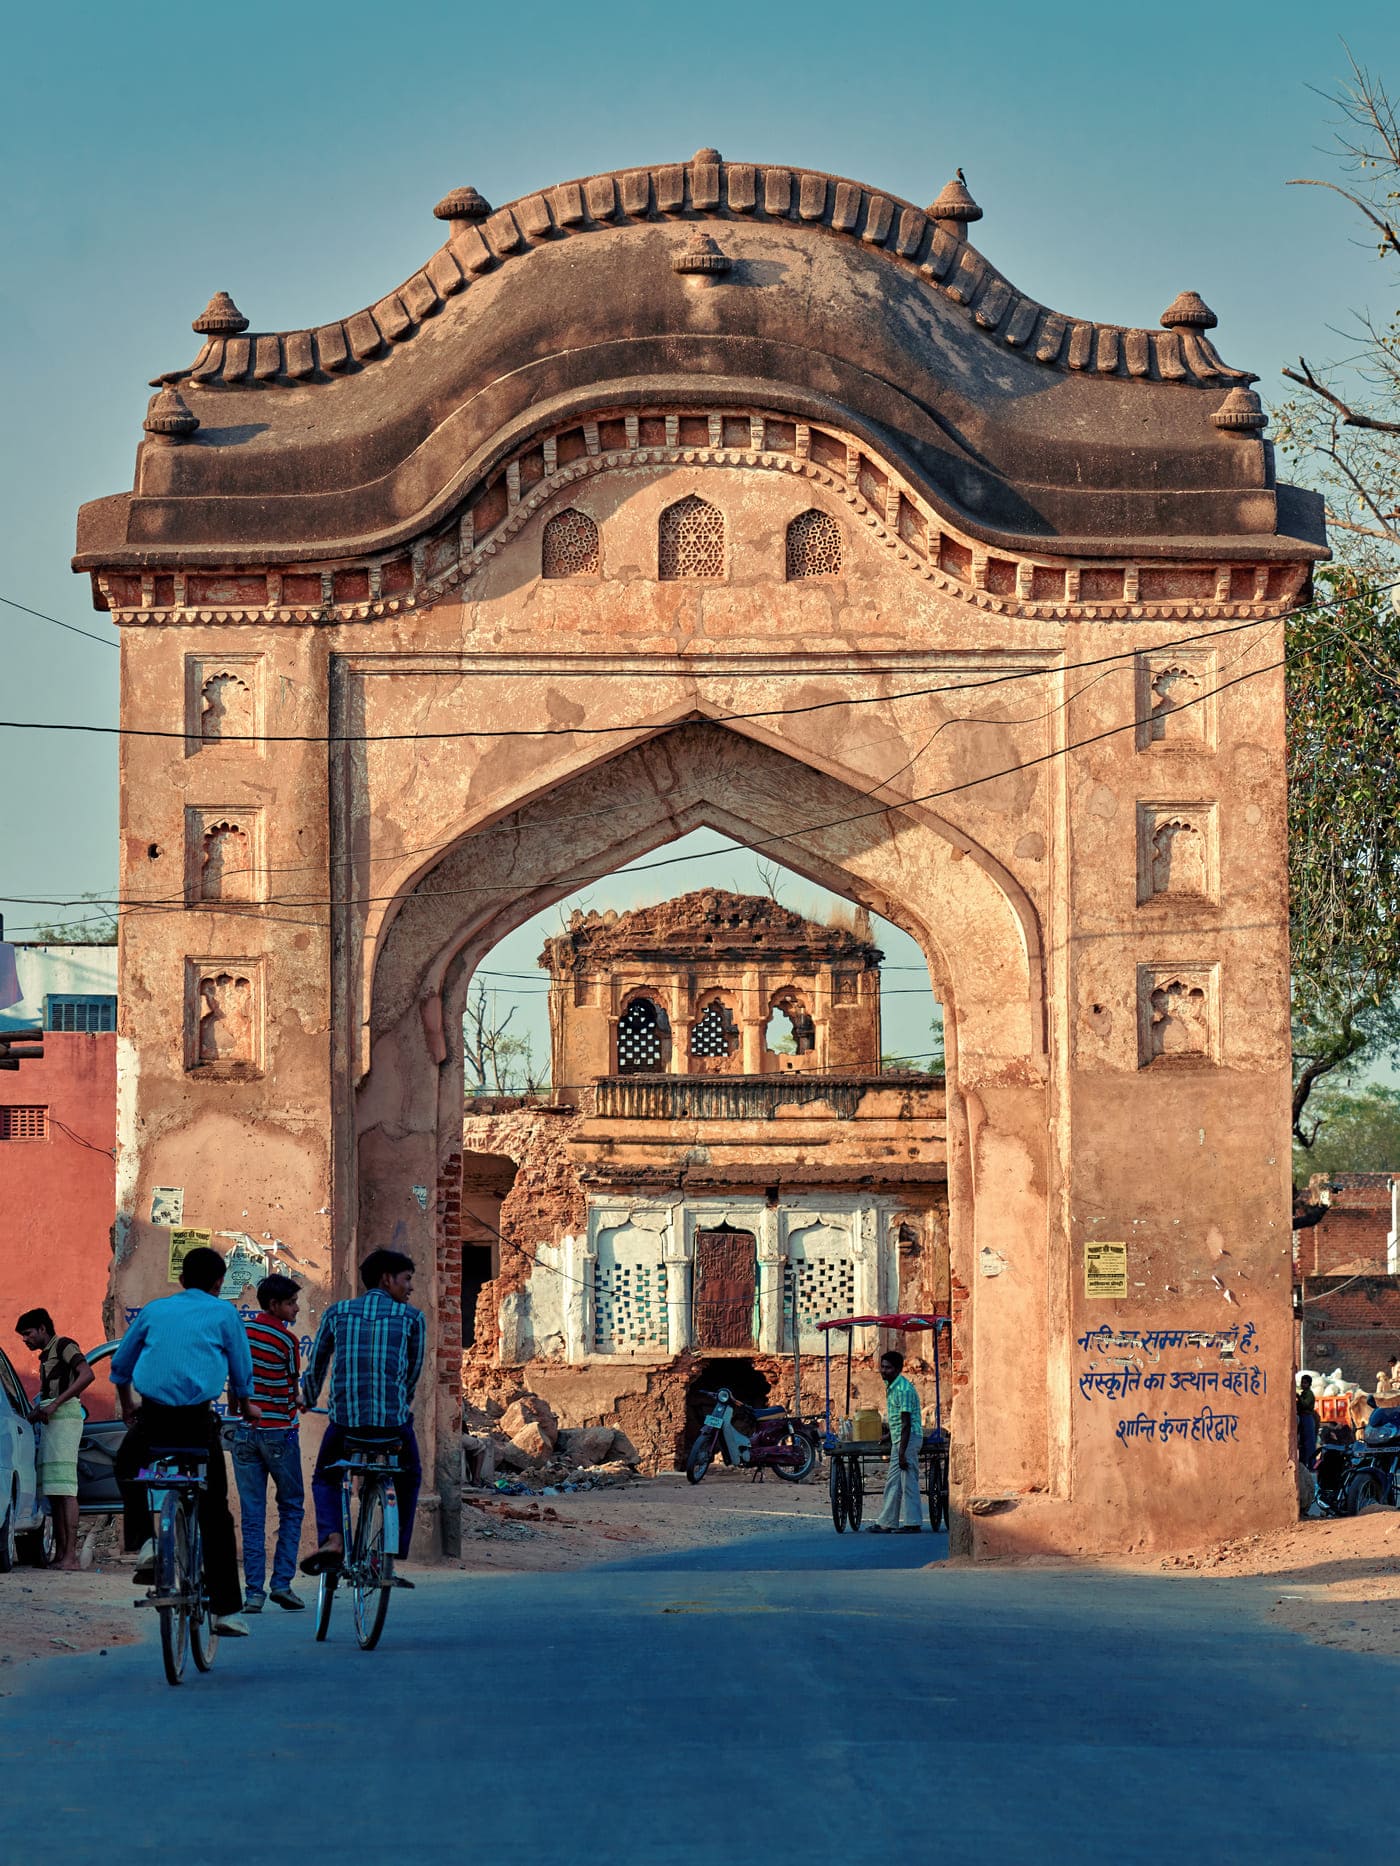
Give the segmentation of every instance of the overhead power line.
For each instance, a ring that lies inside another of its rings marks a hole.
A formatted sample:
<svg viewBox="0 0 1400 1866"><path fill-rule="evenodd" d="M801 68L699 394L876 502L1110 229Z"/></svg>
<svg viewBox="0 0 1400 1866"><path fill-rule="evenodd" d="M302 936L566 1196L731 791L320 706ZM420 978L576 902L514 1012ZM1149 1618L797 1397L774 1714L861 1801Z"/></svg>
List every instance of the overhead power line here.
<svg viewBox="0 0 1400 1866"><path fill-rule="evenodd" d="M853 707L887 705L950 693L962 693L1129 661L1146 646L1141 642L1106 655L1068 664L1049 658L1046 665L881 694L864 694L666 722L631 721L612 725L534 726L367 733L221 734L216 744L311 744L320 746L472 740L575 738L670 730L693 723L717 725L810 714ZM188 730L77 722L0 719L0 729L184 742L193 736ZM1252 618L1150 646L1154 649L1186 647L1240 632L1272 626L1293 616L1336 605L1311 604L1270 616ZM622 679L634 683L643 670L657 678L678 679L699 675L712 680L745 678L742 672L717 672L695 658L680 668L585 673L590 680ZM869 677L873 670L843 665L822 669L805 664L766 673L763 678ZM977 674L985 663L944 670Z"/></svg>
<svg viewBox="0 0 1400 1866"><path fill-rule="evenodd" d="M819 823L789 826L783 832L744 843L729 843L712 850L611 867L583 876L548 876L512 884L519 893L557 887L571 892L614 875L631 875L720 856L780 846L800 837L813 835L944 798L1042 766L1075 751L1137 729L1144 723L1135 712L1132 718L999 770L911 797L894 797L871 807ZM392 903L399 894L353 896L337 899L272 899L263 903L215 903L205 909L224 915L268 920L265 907L334 909ZM116 899L111 905L120 917L143 912L197 912L202 904L168 897L160 901ZM1234 677L1174 706L1173 713L1199 705L1246 681L1285 668L1286 660L1280 659ZM499 893L499 886L426 889L417 899L429 900ZM85 904L40 897L8 896L22 904L59 907ZM868 798L888 781L880 778L863 796Z"/></svg>

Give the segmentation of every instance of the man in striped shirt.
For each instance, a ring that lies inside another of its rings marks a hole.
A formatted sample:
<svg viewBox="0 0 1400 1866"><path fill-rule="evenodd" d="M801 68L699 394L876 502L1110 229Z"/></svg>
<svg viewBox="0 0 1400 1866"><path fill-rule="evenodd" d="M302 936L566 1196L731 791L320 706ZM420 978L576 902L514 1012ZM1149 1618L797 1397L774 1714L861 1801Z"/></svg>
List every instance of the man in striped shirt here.
<svg viewBox="0 0 1400 1866"><path fill-rule="evenodd" d="M399 1437L400 1558L408 1554L421 1478L421 1460L413 1429L412 1400L425 1357L426 1325L422 1312L409 1304L414 1275L413 1260L399 1252L383 1248L372 1251L359 1268L366 1294L331 1306L322 1317L302 1386L306 1406L314 1406L329 1368L328 1423L313 1476L312 1488L320 1547L301 1564L304 1573L317 1574L342 1564L344 1552L340 1507L341 1471L331 1467L344 1458L347 1434L363 1428L396 1429Z"/></svg>
<svg viewBox="0 0 1400 1866"><path fill-rule="evenodd" d="M261 1412L260 1424L239 1423L233 1434L232 1455L241 1508L245 1613L260 1613L265 1601L267 1484L270 1476L277 1502L278 1532L272 1567L270 1598L287 1611L303 1609L305 1604L292 1589L304 1510L304 1488L298 1427L300 1348L292 1329L298 1314L300 1288L291 1278L272 1273L258 1284L259 1312L245 1325L253 1368L253 1396Z"/></svg>

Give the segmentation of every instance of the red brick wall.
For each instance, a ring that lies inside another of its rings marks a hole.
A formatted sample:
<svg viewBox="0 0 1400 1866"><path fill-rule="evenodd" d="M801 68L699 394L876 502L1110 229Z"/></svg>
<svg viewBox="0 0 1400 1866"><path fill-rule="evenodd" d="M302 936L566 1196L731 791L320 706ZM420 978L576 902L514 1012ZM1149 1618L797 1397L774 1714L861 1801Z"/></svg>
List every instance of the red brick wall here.
<svg viewBox="0 0 1400 1866"><path fill-rule="evenodd" d="M1376 1374L1400 1349L1400 1276L1310 1277L1302 1283L1302 1365L1327 1372L1340 1365L1345 1377L1372 1391Z"/></svg>
<svg viewBox="0 0 1400 1866"><path fill-rule="evenodd" d="M1359 1208L1333 1207L1317 1225L1298 1232L1298 1251L1301 1274L1306 1277L1369 1272L1384 1276L1387 1268L1387 1241L1390 1225L1390 1205L1388 1196L1384 1203Z"/></svg>
<svg viewBox="0 0 1400 1866"><path fill-rule="evenodd" d="M29 1388L37 1387L36 1362L13 1336L13 1322L24 1309L38 1306L50 1310L60 1333L73 1336L86 1349L105 1340L102 1309L108 1286L115 1199L116 1035L45 1032L43 1037L45 1057L0 1074L0 1106L47 1106L49 1113L47 1141L0 1141L0 1338Z"/></svg>
<svg viewBox="0 0 1400 1866"><path fill-rule="evenodd" d="M439 1380L458 1398L461 1394L462 1349L461 1202L462 1156L460 1152L450 1156L439 1177L436 1189L436 1235L438 1298L438 1329L437 1362Z"/></svg>

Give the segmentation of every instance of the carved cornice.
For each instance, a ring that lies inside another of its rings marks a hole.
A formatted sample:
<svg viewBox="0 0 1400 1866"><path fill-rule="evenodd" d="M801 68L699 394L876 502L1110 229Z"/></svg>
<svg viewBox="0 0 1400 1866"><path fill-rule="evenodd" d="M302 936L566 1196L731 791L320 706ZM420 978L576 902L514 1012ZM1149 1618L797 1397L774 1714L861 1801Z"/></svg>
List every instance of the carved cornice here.
<svg viewBox="0 0 1400 1866"><path fill-rule="evenodd" d="M902 564L933 587L983 610L1035 620L1165 620L1268 616L1292 605L1306 584L1308 564L1252 564L1229 561L1092 560L997 551L963 533L861 442L830 427L774 413L699 410L694 408L607 412L533 436L470 493L450 521L404 550L369 557L277 567L97 573L93 581L119 625L335 625L376 620L426 607L457 594L559 494L596 474L650 467L762 470L799 476L823 489Z"/></svg>
<svg viewBox="0 0 1400 1866"><path fill-rule="evenodd" d="M1165 329L1128 328L1075 318L1052 310L1021 293L954 229L966 224L886 194L822 172L722 161L712 150L687 163L611 172L557 185L492 212L480 201L483 217L450 216L453 237L399 288L351 316L313 329L268 333L212 333L192 365L162 374L152 386L189 380L198 387L270 387L329 381L386 356L483 274L522 260L541 246L640 222L749 221L816 227L871 248L922 276L929 288L962 309L972 327L1048 367L1090 374L1203 385L1253 382L1255 375L1227 366L1197 324ZM434 210L441 215L470 190L457 190Z"/></svg>

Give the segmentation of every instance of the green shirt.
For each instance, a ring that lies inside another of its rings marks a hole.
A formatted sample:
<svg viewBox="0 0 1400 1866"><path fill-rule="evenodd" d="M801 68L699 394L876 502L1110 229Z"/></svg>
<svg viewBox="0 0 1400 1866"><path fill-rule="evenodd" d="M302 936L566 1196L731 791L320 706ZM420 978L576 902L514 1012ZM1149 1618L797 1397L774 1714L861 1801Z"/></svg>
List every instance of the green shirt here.
<svg viewBox="0 0 1400 1866"><path fill-rule="evenodd" d="M910 1441L922 1436L921 1407L917 1392L908 1378L902 1374L889 1384L887 1392L887 1415L892 1447L897 1452L902 1430L901 1414L908 1413L910 1417Z"/></svg>

